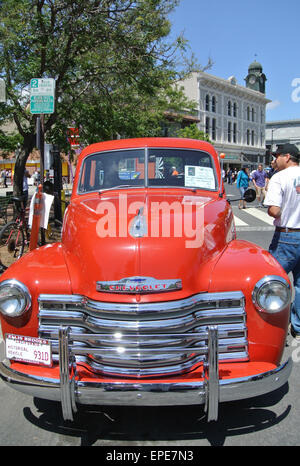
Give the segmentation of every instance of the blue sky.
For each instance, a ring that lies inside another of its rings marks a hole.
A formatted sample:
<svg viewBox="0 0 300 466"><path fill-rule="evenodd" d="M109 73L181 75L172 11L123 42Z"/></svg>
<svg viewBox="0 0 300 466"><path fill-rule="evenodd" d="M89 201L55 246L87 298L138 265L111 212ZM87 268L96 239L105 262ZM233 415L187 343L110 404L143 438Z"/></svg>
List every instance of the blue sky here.
<svg viewBox="0 0 300 466"><path fill-rule="evenodd" d="M196 59L201 65L205 65L210 56L214 63L208 73L226 79L231 76L235 76L239 85L245 85L244 79L247 74L249 64L256 59L263 67L263 71L267 77L266 88L266 97L273 102L267 106L266 121L293 119L300 119L300 0L287 0L283 1L275 0L181 0L180 4L170 16L173 36L183 32Z"/></svg>

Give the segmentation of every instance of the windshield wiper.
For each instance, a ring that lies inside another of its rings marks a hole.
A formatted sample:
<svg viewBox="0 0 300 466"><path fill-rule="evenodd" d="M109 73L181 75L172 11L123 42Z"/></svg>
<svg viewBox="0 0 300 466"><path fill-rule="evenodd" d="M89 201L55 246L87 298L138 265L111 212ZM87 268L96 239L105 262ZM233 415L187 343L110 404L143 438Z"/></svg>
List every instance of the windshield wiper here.
<svg viewBox="0 0 300 466"><path fill-rule="evenodd" d="M118 186L114 186L109 188L105 188L101 190L99 190L99 194L103 193L104 192L117 189L122 188L129 188L134 187L136 186L128 185L116 185Z"/></svg>

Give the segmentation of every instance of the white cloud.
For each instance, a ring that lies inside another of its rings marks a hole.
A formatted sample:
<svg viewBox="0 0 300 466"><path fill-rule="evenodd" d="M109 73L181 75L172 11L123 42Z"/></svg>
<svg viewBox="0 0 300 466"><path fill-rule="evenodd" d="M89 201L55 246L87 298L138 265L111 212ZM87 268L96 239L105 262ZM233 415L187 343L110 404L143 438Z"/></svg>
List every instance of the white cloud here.
<svg viewBox="0 0 300 466"><path fill-rule="evenodd" d="M268 110L272 110L278 107L279 105L280 107L280 102L279 100L275 100L271 102L270 102L266 105L266 109Z"/></svg>

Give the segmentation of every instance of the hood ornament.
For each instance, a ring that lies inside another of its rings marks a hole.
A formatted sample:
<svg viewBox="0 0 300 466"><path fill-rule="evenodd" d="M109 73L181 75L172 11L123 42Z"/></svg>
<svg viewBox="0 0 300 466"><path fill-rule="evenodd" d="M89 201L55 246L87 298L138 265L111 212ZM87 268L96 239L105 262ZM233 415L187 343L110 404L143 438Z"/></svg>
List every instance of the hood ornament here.
<svg viewBox="0 0 300 466"><path fill-rule="evenodd" d="M146 218L143 214L144 210L144 207L141 207L138 212L137 214L131 222L129 230L130 235L134 238L140 238L146 236L148 231Z"/></svg>
<svg viewBox="0 0 300 466"><path fill-rule="evenodd" d="M181 279L166 279L158 280L152 277L137 276L135 277L130 277L124 278L118 281L97 281L96 286L96 290L100 292L121 293L132 294L139 294L152 293L173 291L177 290L182 289L182 283Z"/></svg>

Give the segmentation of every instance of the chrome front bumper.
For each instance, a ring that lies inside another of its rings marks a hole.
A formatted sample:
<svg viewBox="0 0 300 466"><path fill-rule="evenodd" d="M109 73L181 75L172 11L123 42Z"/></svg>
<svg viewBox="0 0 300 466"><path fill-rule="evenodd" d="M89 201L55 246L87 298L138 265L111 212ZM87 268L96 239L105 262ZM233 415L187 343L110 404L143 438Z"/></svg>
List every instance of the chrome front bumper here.
<svg viewBox="0 0 300 466"><path fill-rule="evenodd" d="M47 379L18 372L12 369L3 361L0 365L0 377L10 386L18 391L38 397L61 402L64 420L73 420L73 416L77 409L75 404L98 405L148 406L175 405L195 405L204 404L209 421L218 419L218 403L249 398L267 393L277 389L286 383L292 370L292 360L290 359L276 369L246 377L231 379L219 380L218 347L217 329L213 327L209 327L209 352L207 361L205 365L205 376L204 381L183 382L175 383L168 381L160 383L153 383L149 381L131 383L119 381L107 383L77 381L73 356L70 354L68 337L69 329L62 326L60 330L59 360L60 370L60 380Z"/></svg>

